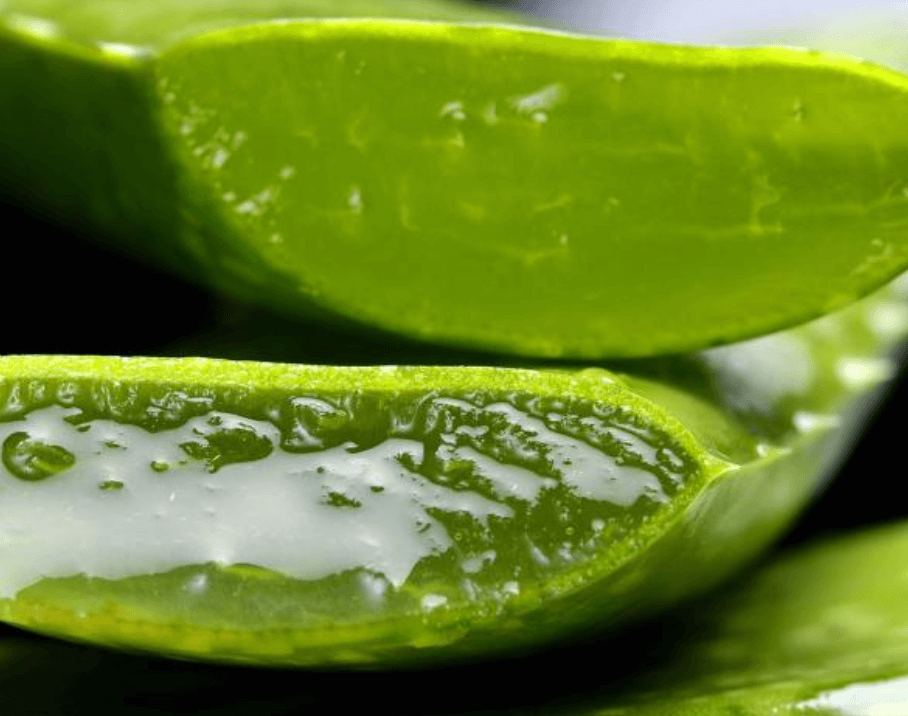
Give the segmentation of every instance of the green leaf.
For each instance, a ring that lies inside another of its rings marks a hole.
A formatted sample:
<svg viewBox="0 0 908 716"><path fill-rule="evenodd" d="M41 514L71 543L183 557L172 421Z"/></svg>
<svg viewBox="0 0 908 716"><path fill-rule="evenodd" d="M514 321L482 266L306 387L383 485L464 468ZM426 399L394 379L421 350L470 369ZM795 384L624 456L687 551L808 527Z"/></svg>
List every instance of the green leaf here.
<svg viewBox="0 0 908 716"><path fill-rule="evenodd" d="M325 17L363 11L361 2L326 11L326 3L134 3L6 3L2 10L0 181L23 201L228 292L321 319L364 324L423 340L526 355L586 357L646 355L686 350L756 335L828 312L870 291L908 265L908 80L901 74L845 58L783 49L740 50L674 47L585 37L481 21L476 9L455 11L456 23ZM402 17L404 5L370 4L370 13Z"/></svg>
<svg viewBox="0 0 908 716"><path fill-rule="evenodd" d="M67 638L206 660L293 665L427 663L530 649L633 619L713 586L758 553L788 525L846 446L871 397L895 369L887 354L904 336L908 322L903 289L897 286L848 310L793 330L688 357L651 361L634 374L623 372L462 367L329 367L187 359L0 357L0 490L0 616L10 623Z"/></svg>
<svg viewBox="0 0 908 716"><path fill-rule="evenodd" d="M621 708L588 709L585 713L643 715L669 714L681 716L792 714L823 714L849 716L903 713L908 699L908 646L904 637L908 622L908 586L902 568L908 558L908 524L902 523L824 542L777 560L722 594L680 615L674 629L669 621L666 639L680 638L657 664L641 670L626 683L609 687L615 697L599 699L604 706L611 700L628 704ZM684 637L680 636L679 624L684 623Z"/></svg>

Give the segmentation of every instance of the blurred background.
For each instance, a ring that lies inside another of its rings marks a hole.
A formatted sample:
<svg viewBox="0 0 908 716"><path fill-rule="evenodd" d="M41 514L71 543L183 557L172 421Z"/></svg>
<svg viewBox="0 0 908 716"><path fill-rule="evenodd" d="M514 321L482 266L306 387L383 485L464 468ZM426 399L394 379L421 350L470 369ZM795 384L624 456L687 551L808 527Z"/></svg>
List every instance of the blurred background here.
<svg viewBox="0 0 908 716"><path fill-rule="evenodd" d="M511 3L499 3L563 22L576 28L665 41L691 43L723 41L748 43L774 40L778 32L793 29L797 31L826 30L847 15L850 23L872 21L876 15L895 18L900 10L903 24L908 3L889 0L763 0L752 2L733 0L524 0Z"/></svg>

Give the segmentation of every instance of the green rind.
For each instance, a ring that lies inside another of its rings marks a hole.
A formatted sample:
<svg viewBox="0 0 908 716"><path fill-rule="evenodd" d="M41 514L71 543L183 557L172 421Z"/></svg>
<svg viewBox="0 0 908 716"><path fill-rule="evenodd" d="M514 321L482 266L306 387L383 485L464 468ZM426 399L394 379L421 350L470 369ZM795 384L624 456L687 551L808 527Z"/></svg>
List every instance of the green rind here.
<svg viewBox="0 0 908 716"><path fill-rule="evenodd" d="M897 714L903 709L908 680L908 651L903 636L908 620L906 585L899 571L908 554L908 530L904 522L821 542L777 560L720 595L679 616L688 624L685 641L676 644L669 658L660 659L657 666L610 687L616 707L589 708L576 713L599 714L706 716L733 713L748 716L771 714Z"/></svg>
<svg viewBox="0 0 908 716"><path fill-rule="evenodd" d="M6 6L7 28L0 83L8 96L3 181L23 200L79 222L198 280L290 312L376 327L428 341L527 355L585 357L653 355L741 339L820 315L863 295L905 267L908 212L908 80L900 74L841 57L779 49L739 50L672 47L597 39L507 26L329 18L232 26L170 44L160 29L162 52L109 43L91 51L83 34L74 39L28 35L8 19L16 4ZM53 122L62 115L74 119L62 133ZM36 107L38 121L14 108ZM79 29L78 12L61 24ZM357 96L353 110L336 98ZM75 128L88 139L72 147ZM261 22L271 5L245 22ZM46 144L34 151L37 131Z"/></svg>

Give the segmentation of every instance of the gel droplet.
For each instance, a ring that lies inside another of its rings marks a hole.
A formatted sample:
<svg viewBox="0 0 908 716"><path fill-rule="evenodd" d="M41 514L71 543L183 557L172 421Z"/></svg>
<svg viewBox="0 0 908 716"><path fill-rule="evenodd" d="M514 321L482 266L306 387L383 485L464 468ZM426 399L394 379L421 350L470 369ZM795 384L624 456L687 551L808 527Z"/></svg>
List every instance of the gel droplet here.
<svg viewBox="0 0 908 716"><path fill-rule="evenodd" d="M24 432L17 432L8 436L2 444L2 464L13 476L26 481L40 481L66 471L75 464L75 456L63 447L47 443L35 438Z"/></svg>

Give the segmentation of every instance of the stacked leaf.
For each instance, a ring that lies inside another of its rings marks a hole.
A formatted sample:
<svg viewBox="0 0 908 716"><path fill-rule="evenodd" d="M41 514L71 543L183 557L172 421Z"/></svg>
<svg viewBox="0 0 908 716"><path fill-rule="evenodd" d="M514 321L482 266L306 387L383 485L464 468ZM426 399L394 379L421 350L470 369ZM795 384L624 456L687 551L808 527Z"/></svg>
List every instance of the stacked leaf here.
<svg viewBox="0 0 908 716"><path fill-rule="evenodd" d="M908 333L904 288L894 285L854 304L908 265L908 79L898 73L841 58L792 51L695 49L603 40L491 22L501 17L441 4L170 2L153 4L17 0L0 5L1 182L27 204L207 285L300 316L435 342L523 356L601 359L650 356L605 367L335 367L212 360L30 356L0 359L0 613L7 622L69 638L201 659L287 665L424 663L535 648L639 617L712 587L754 557L787 526L836 463L874 398L894 372L893 351ZM807 324L763 335L851 303L849 307ZM710 344L762 336L707 351Z"/></svg>
<svg viewBox="0 0 908 716"><path fill-rule="evenodd" d="M419 339L530 356L596 358L678 352L764 333L835 310L894 277L907 263L908 80L904 75L846 58L782 49L735 50L674 47L597 39L480 21L482 13L449 7L456 24L373 18L427 10L428 4L369 5L371 18L342 17L364 11L362 3L210 1L133 3L15 0L2 7L0 180L12 192L61 220L145 254L197 280L295 314L380 328Z"/></svg>

